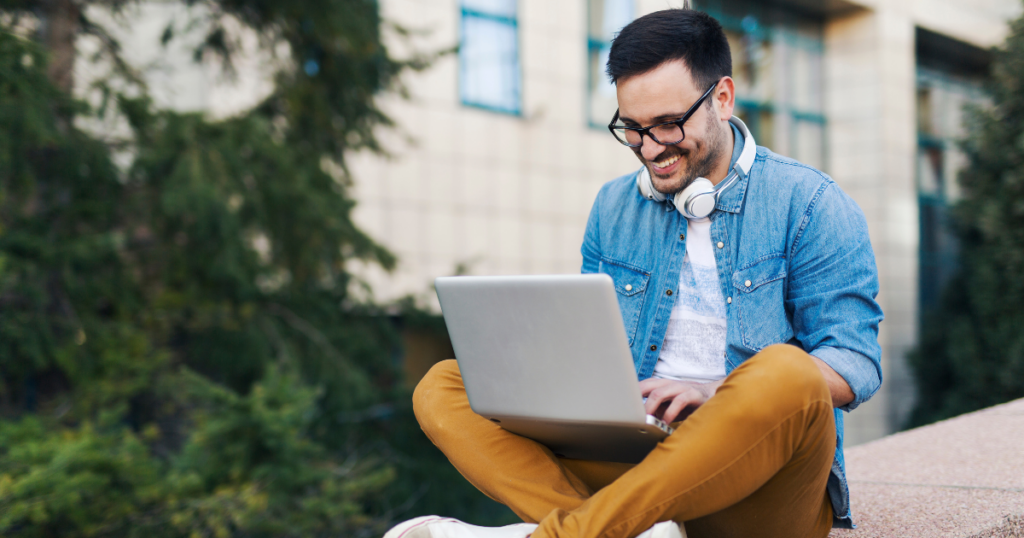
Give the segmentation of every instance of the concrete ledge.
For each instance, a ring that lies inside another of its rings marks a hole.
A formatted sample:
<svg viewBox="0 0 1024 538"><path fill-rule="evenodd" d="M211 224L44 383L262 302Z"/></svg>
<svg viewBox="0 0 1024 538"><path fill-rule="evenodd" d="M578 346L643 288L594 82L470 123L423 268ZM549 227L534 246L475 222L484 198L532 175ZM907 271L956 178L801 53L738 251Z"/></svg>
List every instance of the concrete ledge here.
<svg viewBox="0 0 1024 538"><path fill-rule="evenodd" d="M1024 538L1024 399L1005 404L894 435L846 450L854 522L859 526L854 530L833 530L829 538L913 537L918 538Z"/></svg>

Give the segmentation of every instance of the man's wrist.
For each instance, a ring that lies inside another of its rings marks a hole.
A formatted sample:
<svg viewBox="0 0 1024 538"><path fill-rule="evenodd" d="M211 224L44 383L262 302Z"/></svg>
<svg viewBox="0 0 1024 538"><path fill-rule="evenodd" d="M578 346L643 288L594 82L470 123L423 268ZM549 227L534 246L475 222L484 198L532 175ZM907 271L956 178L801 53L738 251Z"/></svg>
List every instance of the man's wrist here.
<svg viewBox="0 0 1024 538"><path fill-rule="evenodd" d="M706 398L709 399L714 396L717 392L718 388L724 383L724 378L717 381L710 382L702 385L702 389L704 390Z"/></svg>

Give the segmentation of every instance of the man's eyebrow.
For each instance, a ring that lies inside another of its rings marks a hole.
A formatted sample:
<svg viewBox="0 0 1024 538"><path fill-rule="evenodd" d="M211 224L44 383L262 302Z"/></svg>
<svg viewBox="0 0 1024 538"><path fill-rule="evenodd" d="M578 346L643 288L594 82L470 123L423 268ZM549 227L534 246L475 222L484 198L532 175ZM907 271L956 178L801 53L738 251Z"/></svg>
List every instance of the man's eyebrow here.
<svg viewBox="0 0 1024 538"><path fill-rule="evenodd" d="M662 123L682 118L685 114L685 112L681 112L679 113L672 113L660 115L652 119L651 125ZM625 123L627 122L639 125L641 124L631 118L620 115L620 120Z"/></svg>

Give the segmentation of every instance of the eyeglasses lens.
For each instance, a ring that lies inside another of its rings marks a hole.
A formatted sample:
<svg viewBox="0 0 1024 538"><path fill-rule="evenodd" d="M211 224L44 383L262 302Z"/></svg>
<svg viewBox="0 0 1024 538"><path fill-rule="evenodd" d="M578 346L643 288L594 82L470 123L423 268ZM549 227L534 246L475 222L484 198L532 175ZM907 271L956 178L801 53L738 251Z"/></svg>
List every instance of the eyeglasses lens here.
<svg viewBox="0 0 1024 538"><path fill-rule="evenodd" d="M683 132L679 125L675 124L665 124L651 128L651 132L659 143L665 145L671 145L680 142L683 138Z"/></svg>
<svg viewBox="0 0 1024 538"><path fill-rule="evenodd" d="M624 130L620 130L619 133L622 133L624 136L625 143L629 145L636 146L641 145L642 141L642 136L640 132L632 130L626 129Z"/></svg>
<svg viewBox="0 0 1024 538"><path fill-rule="evenodd" d="M670 123L651 127L649 132L654 138L657 143L664 145L672 145L681 142L685 136L679 125ZM636 147L642 145L642 136L639 131L631 129L615 128L614 132L619 141L627 145Z"/></svg>

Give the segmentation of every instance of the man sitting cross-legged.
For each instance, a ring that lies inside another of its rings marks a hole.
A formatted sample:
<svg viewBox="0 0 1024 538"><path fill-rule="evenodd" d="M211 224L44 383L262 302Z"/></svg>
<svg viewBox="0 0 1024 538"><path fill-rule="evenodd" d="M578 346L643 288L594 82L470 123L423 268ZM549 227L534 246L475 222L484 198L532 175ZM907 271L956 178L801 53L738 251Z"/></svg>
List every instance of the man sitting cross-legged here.
<svg viewBox="0 0 1024 538"><path fill-rule="evenodd" d="M423 430L470 482L493 499L507 505L527 523L488 529L434 516L407 521L388 532L387 538L467 538L674 537L826 537L833 526L852 527L842 451L842 414L867 400L881 384L877 272L863 214L829 177L812 168L758 146L752 167L731 176L746 141L732 122L735 100L729 45L720 25L705 13L686 9L655 12L628 24L613 41L607 71L616 85L619 108L609 128L619 142L632 150L643 165L640 171L606 183L595 200L582 245L583 272L606 272L616 283L622 315L647 411L675 424L676 430L637 465L562 459L540 444L509 432L471 411L456 362L438 363L416 387L413 407ZM687 203L706 190L712 197L711 204ZM646 282L646 286L623 286L625 282Z"/></svg>

